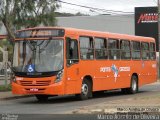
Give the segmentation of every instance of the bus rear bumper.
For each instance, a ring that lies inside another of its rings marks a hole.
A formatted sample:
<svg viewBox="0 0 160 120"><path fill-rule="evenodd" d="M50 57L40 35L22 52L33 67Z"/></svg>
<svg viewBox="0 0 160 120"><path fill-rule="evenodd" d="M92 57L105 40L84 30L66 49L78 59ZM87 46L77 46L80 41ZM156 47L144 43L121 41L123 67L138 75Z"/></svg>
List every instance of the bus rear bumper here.
<svg viewBox="0 0 160 120"><path fill-rule="evenodd" d="M18 84L14 82L12 82L12 92L13 94L24 95L40 94L51 95L63 95L64 93L63 85L61 83L53 84L52 84L48 86L23 86Z"/></svg>

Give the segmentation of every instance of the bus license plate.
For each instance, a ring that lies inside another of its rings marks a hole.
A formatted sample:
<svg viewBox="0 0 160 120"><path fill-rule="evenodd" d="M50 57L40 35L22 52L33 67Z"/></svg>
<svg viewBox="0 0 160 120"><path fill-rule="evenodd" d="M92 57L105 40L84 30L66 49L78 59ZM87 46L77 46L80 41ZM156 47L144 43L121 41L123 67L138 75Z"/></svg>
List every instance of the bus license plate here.
<svg viewBox="0 0 160 120"><path fill-rule="evenodd" d="M36 88L31 88L30 91L33 92L38 92L38 89Z"/></svg>

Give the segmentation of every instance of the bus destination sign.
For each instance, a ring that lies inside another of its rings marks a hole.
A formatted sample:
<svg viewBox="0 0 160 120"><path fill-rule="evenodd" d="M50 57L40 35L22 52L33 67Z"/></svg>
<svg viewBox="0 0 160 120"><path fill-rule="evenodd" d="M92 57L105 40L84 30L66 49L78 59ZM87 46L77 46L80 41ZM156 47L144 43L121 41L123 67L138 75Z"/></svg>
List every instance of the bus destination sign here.
<svg viewBox="0 0 160 120"><path fill-rule="evenodd" d="M34 29L32 30L28 30L18 31L16 34L16 38L34 38L37 37L35 38L40 37L63 37L64 35L64 30L62 29Z"/></svg>

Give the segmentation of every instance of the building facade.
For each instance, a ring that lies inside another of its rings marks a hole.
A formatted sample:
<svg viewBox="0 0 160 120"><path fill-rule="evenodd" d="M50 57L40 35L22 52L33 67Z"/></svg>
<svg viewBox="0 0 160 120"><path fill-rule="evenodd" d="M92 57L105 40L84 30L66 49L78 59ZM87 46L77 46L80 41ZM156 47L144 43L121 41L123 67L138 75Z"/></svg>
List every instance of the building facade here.
<svg viewBox="0 0 160 120"><path fill-rule="evenodd" d="M100 15L96 16L82 16L64 17L57 17L57 26L67 27L71 27L75 28L91 30L109 32L119 33L126 34L134 35L135 34L134 23L134 15ZM4 26L2 26L0 30L0 35L2 35L6 34L6 31Z"/></svg>
<svg viewBox="0 0 160 120"><path fill-rule="evenodd" d="M134 15L100 15L96 16L83 16L65 17L57 17L57 24L58 26L71 27L83 29L99 31L113 32L115 33L128 34L133 35L135 34L134 21Z"/></svg>

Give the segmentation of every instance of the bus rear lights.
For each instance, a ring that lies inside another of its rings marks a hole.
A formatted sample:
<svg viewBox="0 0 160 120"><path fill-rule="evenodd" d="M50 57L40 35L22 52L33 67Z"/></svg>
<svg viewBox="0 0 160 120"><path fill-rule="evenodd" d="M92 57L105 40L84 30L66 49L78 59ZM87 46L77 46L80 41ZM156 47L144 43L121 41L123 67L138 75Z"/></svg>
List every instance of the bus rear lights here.
<svg viewBox="0 0 160 120"><path fill-rule="evenodd" d="M61 70L61 72L60 70L56 76L56 80L53 82L57 83L61 81L63 74L63 70Z"/></svg>

